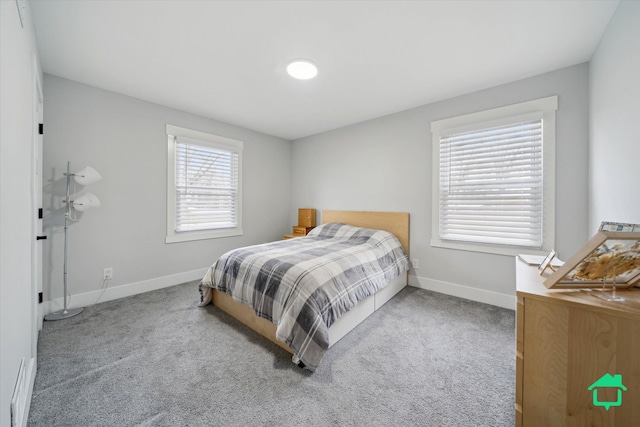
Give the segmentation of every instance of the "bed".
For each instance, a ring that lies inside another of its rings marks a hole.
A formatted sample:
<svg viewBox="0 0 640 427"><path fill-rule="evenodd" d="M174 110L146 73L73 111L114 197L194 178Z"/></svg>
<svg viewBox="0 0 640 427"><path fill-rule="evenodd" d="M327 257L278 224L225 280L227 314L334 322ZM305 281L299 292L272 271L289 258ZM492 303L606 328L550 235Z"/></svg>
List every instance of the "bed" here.
<svg viewBox="0 0 640 427"><path fill-rule="evenodd" d="M407 283L409 236L409 213L342 211L322 211L322 224L304 237L241 248L226 253L211 266L200 284L201 306L211 302L222 310L291 353L293 362L313 371L318 366L324 352L399 292Z"/></svg>

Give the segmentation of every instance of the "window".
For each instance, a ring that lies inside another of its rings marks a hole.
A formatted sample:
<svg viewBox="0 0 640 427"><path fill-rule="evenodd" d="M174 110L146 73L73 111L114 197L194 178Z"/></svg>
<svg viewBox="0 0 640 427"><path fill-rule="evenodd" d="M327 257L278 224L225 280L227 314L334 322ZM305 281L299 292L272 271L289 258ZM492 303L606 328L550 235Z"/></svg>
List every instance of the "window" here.
<svg viewBox="0 0 640 427"><path fill-rule="evenodd" d="M433 203L432 246L511 255L524 252L533 253L547 253L554 245L554 214L555 112L557 108L556 96L476 113L432 122L433 148Z"/></svg>
<svg viewBox="0 0 640 427"><path fill-rule="evenodd" d="M241 185L242 169L242 142L193 130L167 125L166 129L168 137L167 233L166 243L242 235Z"/></svg>

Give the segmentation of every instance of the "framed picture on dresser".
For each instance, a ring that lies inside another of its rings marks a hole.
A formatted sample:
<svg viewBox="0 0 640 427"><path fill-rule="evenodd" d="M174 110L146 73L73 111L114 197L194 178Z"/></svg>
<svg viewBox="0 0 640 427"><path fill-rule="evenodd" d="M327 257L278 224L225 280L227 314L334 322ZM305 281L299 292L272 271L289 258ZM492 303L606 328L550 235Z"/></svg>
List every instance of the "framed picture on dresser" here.
<svg viewBox="0 0 640 427"><path fill-rule="evenodd" d="M640 283L640 231L599 231L594 237L545 280L544 285L548 288L592 288L600 286L614 286L620 288L635 286Z"/></svg>
<svg viewBox="0 0 640 427"><path fill-rule="evenodd" d="M600 226L599 231L609 231L636 232L640 232L640 224L623 223L603 221Z"/></svg>

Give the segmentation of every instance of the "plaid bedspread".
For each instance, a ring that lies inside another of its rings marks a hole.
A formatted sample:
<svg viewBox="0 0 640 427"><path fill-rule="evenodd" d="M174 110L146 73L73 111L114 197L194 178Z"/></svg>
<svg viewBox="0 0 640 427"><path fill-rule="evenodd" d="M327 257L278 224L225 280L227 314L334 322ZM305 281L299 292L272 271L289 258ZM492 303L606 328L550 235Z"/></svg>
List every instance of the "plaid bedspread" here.
<svg viewBox="0 0 640 427"><path fill-rule="evenodd" d="M349 311L360 301L388 284L392 279L409 269L408 257L397 238L389 232L356 227L338 223L329 223L315 228L305 237L240 248L227 252L211 266L200 284L201 306L211 302L211 288L227 293L236 301L252 307L257 315L269 320L276 325L276 338L289 346L307 369L315 370L329 345L328 328L343 314Z"/></svg>

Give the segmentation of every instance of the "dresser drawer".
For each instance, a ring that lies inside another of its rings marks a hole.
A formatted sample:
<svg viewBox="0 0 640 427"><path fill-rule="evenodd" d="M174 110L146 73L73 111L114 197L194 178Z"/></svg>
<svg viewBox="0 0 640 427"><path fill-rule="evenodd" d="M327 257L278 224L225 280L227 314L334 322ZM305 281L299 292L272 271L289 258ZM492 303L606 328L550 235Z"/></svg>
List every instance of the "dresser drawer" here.
<svg viewBox="0 0 640 427"><path fill-rule="evenodd" d="M292 234L298 236L303 236L307 235L309 231L310 231L315 227L292 226Z"/></svg>

